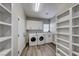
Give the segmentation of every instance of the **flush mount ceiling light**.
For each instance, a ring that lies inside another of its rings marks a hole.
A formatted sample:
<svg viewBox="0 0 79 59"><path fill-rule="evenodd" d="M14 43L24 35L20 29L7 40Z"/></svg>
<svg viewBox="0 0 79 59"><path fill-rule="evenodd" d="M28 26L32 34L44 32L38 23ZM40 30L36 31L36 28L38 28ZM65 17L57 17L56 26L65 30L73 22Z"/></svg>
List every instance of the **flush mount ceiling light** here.
<svg viewBox="0 0 79 59"><path fill-rule="evenodd" d="M40 3L35 3L35 12L38 12L39 10Z"/></svg>

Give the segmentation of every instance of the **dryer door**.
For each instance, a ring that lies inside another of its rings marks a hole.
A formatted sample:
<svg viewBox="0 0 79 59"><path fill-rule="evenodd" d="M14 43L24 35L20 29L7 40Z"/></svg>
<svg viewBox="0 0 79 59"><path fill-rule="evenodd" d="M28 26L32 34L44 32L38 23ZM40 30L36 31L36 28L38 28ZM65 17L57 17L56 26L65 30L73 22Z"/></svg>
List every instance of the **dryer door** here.
<svg viewBox="0 0 79 59"><path fill-rule="evenodd" d="M31 42L35 42L36 41L36 37L32 37L31 40Z"/></svg>
<svg viewBox="0 0 79 59"><path fill-rule="evenodd" d="M44 40L44 37L42 36L40 36L39 40L42 41Z"/></svg>

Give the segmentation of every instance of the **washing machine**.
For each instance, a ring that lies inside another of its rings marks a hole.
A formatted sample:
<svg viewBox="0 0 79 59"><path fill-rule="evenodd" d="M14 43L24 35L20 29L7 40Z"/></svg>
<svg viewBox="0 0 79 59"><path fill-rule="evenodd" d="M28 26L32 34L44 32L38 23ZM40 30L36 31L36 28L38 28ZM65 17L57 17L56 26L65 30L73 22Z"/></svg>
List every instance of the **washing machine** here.
<svg viewBox="0 0 79 59"><path fill-rule="evenodd" d="M37 34L35 33L30 33L29 36L29 46L33 46L37 45Z"/></svg>
<svg viewBox="0 0 79 59"><path fill-rule="evenodd" d="M45 44L45 37L44 33L37 33L38 37L38 44L37 42L38 45Z"/></svg>
<svg viewBox="0 0 79 59"><path fill-rule="evenodd" d="M49 43L53 42L53 37L52 33L48 32L46 33L45 34L45 40L46 38L45 43Z"/></svg>

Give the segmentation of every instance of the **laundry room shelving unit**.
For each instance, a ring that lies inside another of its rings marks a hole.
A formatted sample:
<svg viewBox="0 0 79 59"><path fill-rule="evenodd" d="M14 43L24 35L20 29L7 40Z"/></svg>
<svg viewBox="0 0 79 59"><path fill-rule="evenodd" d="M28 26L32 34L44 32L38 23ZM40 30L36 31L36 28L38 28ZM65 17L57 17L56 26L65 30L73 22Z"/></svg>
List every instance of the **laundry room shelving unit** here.
<svg viewBox="0 0 79 59"><path fill-rule="evenodd" d="M60 14L57 15L57 31L56 44L57 44L56 49L57 47L56 51L56 55L61 56L59 55L64 56L72 56L70 55L75 56L79 56L79 4L76 4L69 9L65 11Z"/></svg>
<svg viewBox="0 0 79 59"><path fill-rule="evenodd" d="M56 55L61 56L66 56L71 55L71 53L70 49L71 51L70 46L70 32L71 34L70 29L70 24L71 14L70 10L67 10L57 15L57 38L56 39L57 43L56 41L57 45L56 48L57 46Z"/></svg>
<svg viewBox="0 0 79 59"><path fill-rule="evenodd" d="M79 56L79 4L77 4L77 5L72 7L72 55L75 56Z"/></svg>
<svg viewBox="0 0 79 59"><path fill-rule="evenodd" d="M12 55L12 45L11 47L12 43L12 39L11 32L12 25L11 22L12 24L11 19L11 4L9 3L3 3L1 4L0 2L0 56L8 56Z"/></svg>

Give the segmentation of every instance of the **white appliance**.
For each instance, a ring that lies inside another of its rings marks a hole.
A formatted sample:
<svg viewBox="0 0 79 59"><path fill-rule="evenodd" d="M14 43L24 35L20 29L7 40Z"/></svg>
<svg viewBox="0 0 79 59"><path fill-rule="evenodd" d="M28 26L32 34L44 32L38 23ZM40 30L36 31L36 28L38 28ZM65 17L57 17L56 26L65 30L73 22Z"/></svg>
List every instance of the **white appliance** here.
<svg viewBox="0 0 79 59"><path fill-rule="evenodd" d="M45 33L45 43L49 43L53 42L53 37L52 33Z"/></svg>
<svg viewBox="0 0 79 59"><path fill-rule="evenodd" d="M37 33L38 37L38 44L37 42L38 45L45 44L45 37L44 33Z"/></svg>
<svg viewBox="0 0 79 59"><path fill-rule="evenodd" d="M37 34L35 33L30 33L29 36L29 46L32 46L37 45Z"/></svg>

